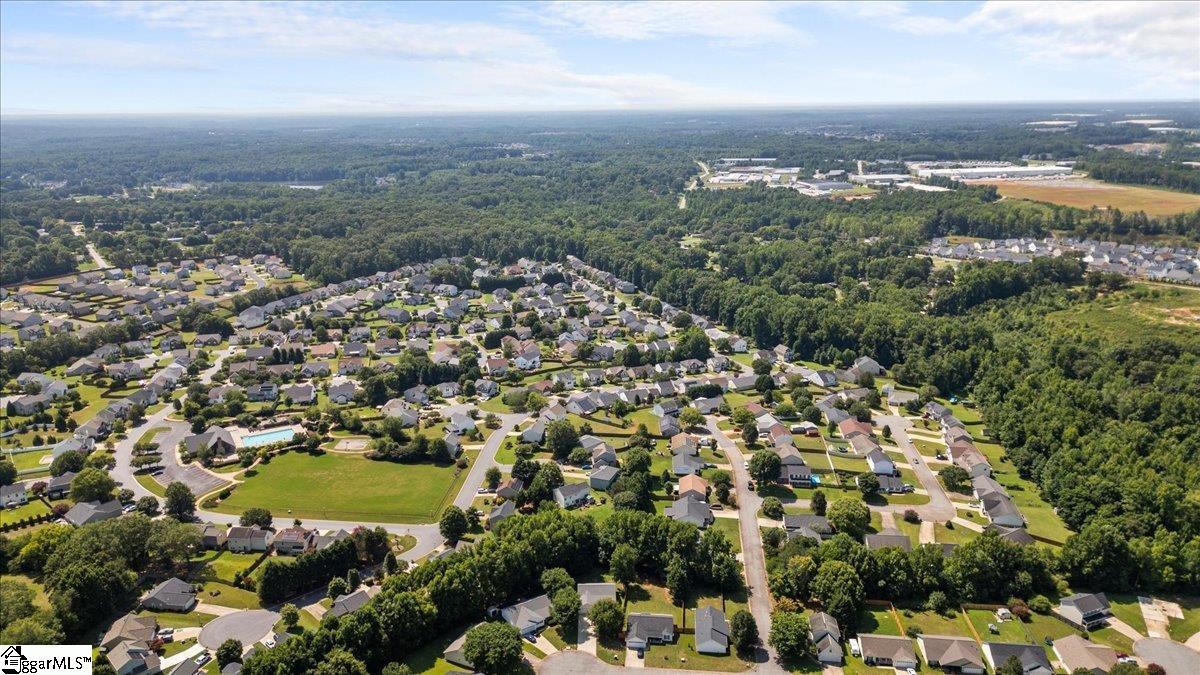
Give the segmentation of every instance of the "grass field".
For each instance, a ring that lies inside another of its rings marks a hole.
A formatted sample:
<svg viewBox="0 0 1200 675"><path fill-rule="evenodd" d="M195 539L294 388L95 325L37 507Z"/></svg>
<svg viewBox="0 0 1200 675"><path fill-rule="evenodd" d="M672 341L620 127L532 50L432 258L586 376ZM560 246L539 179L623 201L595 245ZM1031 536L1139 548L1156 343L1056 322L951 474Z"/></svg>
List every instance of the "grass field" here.
<svg viewBox="0 0 1200 675"><path fill-rule="evenodd" d="M739 520L730 518L725 518L717 517L714 521L710 528L724 533L732 545L733 550L736 554L741 551Z"/></svg>
<svg viewBox="0 0 1200 675"><path fill-rule="evenodd" d="M433 522L454 496L466 474L465 470L456 477L454 467L429 464L402 464L368 460L359 455L331 453L316 457L301 453L288 453L260 466L256 475L237 487L231 497L218 505L216 511L239 514L249 507L264 507L276 514L307 518L377 522Z"/></svg>
<svg viewBox="0 0 1200 675"><path fill-rule="evenodd" d="M1168 216L1200 208L1200 195L1141 186L1113 184L1087 178L1073 178L1069 180L1024 181L985 181L995 186L1001 195L1008 198L1023 199L1046 202L1085 209L1097 208L1117 208L1124 212L1143 211L1152 216Z"/></svg>
<svg viewBox="0 0 1200 675"><path fill-rule="evenodd" d="M14 508L0 510L0 525L15 523L29 517L39 517L50 513L50 508L41 499L32 499L27 504Z"/></svg>
<svg viewBox="0 0 1200 675"><path fill-rule="evenodd" d="M1195 342L1200 341L1200 289L1145 283L1135 283L1130 288L1050 314L1046 317L1052 322L1071 324L1089 334L1099 333L1106 339L1126 343L1162 339Z"/></svg>

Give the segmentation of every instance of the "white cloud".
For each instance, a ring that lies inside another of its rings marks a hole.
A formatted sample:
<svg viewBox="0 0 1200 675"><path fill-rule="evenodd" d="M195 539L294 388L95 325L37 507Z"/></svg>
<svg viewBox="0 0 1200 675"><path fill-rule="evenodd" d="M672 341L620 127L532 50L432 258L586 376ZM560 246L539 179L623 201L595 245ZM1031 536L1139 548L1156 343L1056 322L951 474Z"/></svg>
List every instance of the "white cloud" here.
<svg viewBox="0 0 1200 675"><path fill-rule="evenodd" d="M752 1L738 2L689 2L675 1L653 2L568 2L558 1L549 3L539 10L538 16L549 24L570 27L599 37L623 40L646 40L668 37L698 37L722 42L757 43L802 40L805 36L800 30L784 21L781 16L793 3Z"/></svg>
<svg viewBox="0 0 1200 675"><path fill-rule="evenodd" d="M478 22L410 22L358 11L357 5L346 11L338 4L262 2L105 2L91 3L96 7L119 17L137 20L153 28L183 30L201 38L222 42L235 41L261 48L290 53L313 53L411 59L498 59L520 54L528 58L549 58L553 51L539 39L522 31Z"/></svg>
<svg viewBox="0 0 1200 675"><path fill-rule="evenodd" d="M1035 62L1072 64L1089 60L1111 60L1134 70L1146 78L1147 86L1160 87L1166 95L1183 94L1195 97L1200 81L1200 2L1113 1L988 1L960 19L924 13L929 4L885 0L874 2L823 2L818 4L829 11L881 24L895 30L918 35L957 33L978 34L981 39L998 39L1021 59Z"/></svg>
<svg viewBox="0 0 1200 675"><path fill-rule="evenodd" d="M0 57L3 61L48 66L65 66L108 69L158 69L199 70L205 67L203 63L193 58L177 54L157 45L116 40L47 34L18 34L5 37L0 48Z"/></svg>

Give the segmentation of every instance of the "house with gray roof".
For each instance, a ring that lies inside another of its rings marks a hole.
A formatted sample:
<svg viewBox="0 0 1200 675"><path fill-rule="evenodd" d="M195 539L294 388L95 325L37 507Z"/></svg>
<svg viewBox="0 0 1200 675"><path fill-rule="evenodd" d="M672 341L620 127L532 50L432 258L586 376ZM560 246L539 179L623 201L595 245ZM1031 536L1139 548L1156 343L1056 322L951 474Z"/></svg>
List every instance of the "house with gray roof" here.
<svg viewBox="0 0 1200 675"><path fill-rule="evenodd" d="M189 612L197 604L197 600L194 587L178 578L172 577L160 583L150 590L141 600L141 606L146 609L156 611Z"/></svg>
<svg viewBox="0 0 1200 675"><path fill-rule="evenodd" d="M709 504L695 499L689 496L678 500L664 510L664 515L674 520L690 523L704 529L713 522L714 518Z"/></svg>
<svg viewBox="0 0 1200 675"><path fill-rule="evenodd" d="M652 644L666 644L674 641L676 636L673 616L664 614L638 613L633 613L628 616L625 647L643 653Z"/></svg>
<svg viewBox="0 0 1200 675"><path fill-rule="evenodd" d="M532 636L543 628L551 613L551 602L548 596L544 594L504 608L500 610L501 615L505 621L514 627L524 636Z"/></svg>
<svg viewBox="0 0 1200 675"><path fill-rule="evenodd" d="M114 499L106 502L94 501L76 503L63 517L69 523L76 526L80 526L117 517L121 514L121 503Z"/></svg>
<svg viewBox="0 0 1200 675"><path fill-rule="evenodd" d="M704 654L721 655L729 653L729 626L723 611L712 606L706 606L695 612L695 638L696 652Z"/></svg>
<svg viewBox="0 0 1200 675"><path fill-rule="evenodd" d="M1024 675L1052 675L1054 670L1044 649L1040 645L1030 644L988 642L983 645L983 652L988 663L993 671L1006 662L1011 657L1016 658L1022 669Z"/></svg>
<svg viewBox="0 0 1200 675"><path fill-rule="evenodd" d="M983 675L985 671L985 663L978 644L974 639L958 636L918 635L917 643L929 666L967 675Z"/></svg>

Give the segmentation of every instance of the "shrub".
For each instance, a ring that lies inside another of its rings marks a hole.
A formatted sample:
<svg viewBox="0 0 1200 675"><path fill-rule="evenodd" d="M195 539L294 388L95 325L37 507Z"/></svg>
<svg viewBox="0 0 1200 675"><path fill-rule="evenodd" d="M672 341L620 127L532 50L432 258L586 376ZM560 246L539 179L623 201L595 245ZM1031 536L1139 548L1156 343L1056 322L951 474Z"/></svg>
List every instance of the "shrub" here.
<svg viewBox="0 0 1200 675"><path fill-rule="evenodd" d="M1030 599L1028 605L1030 609L1039 614L1049 614L1052 609L1052 603L1045 595L1037 595Z"/></svg>
<svg viewBox="0 0 1200 675"><path fill-rule="evenodd" d="M915 639L923 632L919 627L914 625L911 625L906 628L905 633L910 638Z"/></svg>
<svg viewBox="0 0 1200 675"><path fill-rule="evenodd" d="M904 521L910 523L919 523L921 520L920 515L913 509L905 509L903 516Z"/></svg>

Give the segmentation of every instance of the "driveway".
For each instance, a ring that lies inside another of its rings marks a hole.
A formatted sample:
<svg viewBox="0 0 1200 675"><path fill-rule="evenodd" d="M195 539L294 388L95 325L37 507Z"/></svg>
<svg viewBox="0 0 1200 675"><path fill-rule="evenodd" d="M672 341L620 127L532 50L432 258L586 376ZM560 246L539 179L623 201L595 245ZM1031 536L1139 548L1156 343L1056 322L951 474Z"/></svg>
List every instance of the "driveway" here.
<svg viewBox="0 0 1200 675"><path fill-rule="evenodd" d="M760 637L769 635L771 624L770 615L772 608L768 587L764 553L757 516L762 500L757 494L749 489L750 476L744 466L745 457L734 442L717 426L716 420L710 417L707 422L707 428L727 457L731 465L737 498L743 559L748 588L750 610L755 619ZM755 655L758 672L787 673L786 669L778 665L776 651L764 642Z"/></svg>
<svg viewBox="0 0 1200 675"><path fill-rule="evenodd" d="M954 518L956 514L955 506L936 477L909 438L907 431L912 425L911 421L904 417L895 415L876 415L874 420L879 427L887 426L891 428L893 441L905 456L906 463L911 467L919 482L930 498L929 503L915 506L905 505L891 505L883 507L872 507L872 510L899 512L911 509L916 511L922 519L937 522L945 522Z"/></svg>
<svg viewBox="0 0 1200 675"><path fill-rule="evenodd" d="M203 627L199 637L199 643L207 649L216 650L226 640L231 638L240 640L244 648L258 642L271 633L273 627L279 620L280 616L278 612L260 609L240 611L216 618Z"/></svg>
<svg viewBox="0 0 1200 675"><path fill-rule="evenodd" d="M499 428L491 431L480 453L476 459L455 500L454 504L460 508L465 509L471 506L477 494L477 489L483 484L487 470L496 465L496 455L508 432L515 425L527 418L527 414L499 414L500 424Z"/></svg>
<svg viewBox="0 0 1200 675"><path fill-rule="evenodd" d="M623 672L627 668L638 668L644 666L644 662L636 657L635 652L625 667L609 665L599 660L593 655L578 650L565 650L547 656L537 667L537 672L548 675L585 675L600 674L617 675ZM690 670L666 669L656 667L651 669L655 675L695 675L700 671Z"/></svg>

